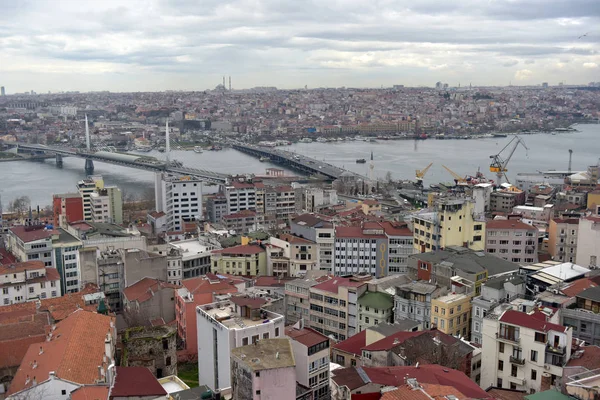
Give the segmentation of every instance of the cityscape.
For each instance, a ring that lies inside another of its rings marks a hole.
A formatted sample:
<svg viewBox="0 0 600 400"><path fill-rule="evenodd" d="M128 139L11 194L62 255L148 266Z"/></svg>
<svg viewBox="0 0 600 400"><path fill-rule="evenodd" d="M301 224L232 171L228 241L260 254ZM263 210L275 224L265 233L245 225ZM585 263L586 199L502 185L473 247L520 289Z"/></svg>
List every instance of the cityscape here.
<svg viewBox="0 0 600 400"><path fill-rule="evenodd" d="M226 1L221 4L158 0L147 3L81 5L79 12L63 3L1 6L0 48L6 56L0 82L0 400L400 400L587 400L600 398L600 94L596 3L584 1L576 7L563 1L480 4L387 4L308 4Z"/></svg>

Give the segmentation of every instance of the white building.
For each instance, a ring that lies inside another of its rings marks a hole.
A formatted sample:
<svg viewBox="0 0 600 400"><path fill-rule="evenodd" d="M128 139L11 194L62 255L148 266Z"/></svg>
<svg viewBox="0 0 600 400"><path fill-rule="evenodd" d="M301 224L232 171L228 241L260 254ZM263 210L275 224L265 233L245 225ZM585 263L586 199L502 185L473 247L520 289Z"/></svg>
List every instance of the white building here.
<svg viewBox="0 0 600 400"><path fill-rule="evenodd" d="M45 267L41 261L30 261L4 266L0 266L0 285L2 289L0 300L0 305L9 305L33 300L59 297L62 295L61 290L59 273L55 268Z"/></svg>
<svg viewBox="0 0 600 400"><path fill-rule="evenodd" d="M193 179L189 177L177 177L169 176L163 173L157 173L155 184L155 196L157 212L165 212L167 215L167 231L175 232L183 230L183 221L189 222L202 219L202 181Z"/></svg>
<svg viewBox="0 0 600 400"><path fill-rule="evenodd" d="M89 221L93 221L93 217L91 201L91 196L98 188L102 188L104 185L103 178L100 176L91 176L87 178L78 182L77 187L78 191L83 198L83 202L84 220Z"/></svg>
<svg viewBox="0 0 600 400"><path fill-rule="evenodd" d="M324 206L330 205L334 205L338 204L338 200L337 191L334 189L326 189L315 187L309 187L303 189L303 202L304 207L307 212L315 212L320 208Z"/></svg>
<svg viewBox="0 0 600 400"><path fill-rule="evenodd" d="M20 262L31 261L39 261L43 262L45 266L51 267L55 267L53 255L53 239L57 239L59 235L59 231L48 229L42 225L34 226L15 226L9 229L7 236L7 248Z"/></svg>
<svg viewBox="0 0 600 400"><path fill-rule="evenodd" d="M111 220L110 203L108 196L99 194L98 192L92 192L89 197L90 201L90 206L92 217L91 221L101 223L108 223L112 222Z"/></svg>
<svg viewBox="0 0 600 400"><path fill-rule="evenodd" d="M538 310L527 313L507 309L500 317L491 315L483 319L482 346L482 364L481 387L488 387L493 386L506 389L523 390L529 393L538 392L543 387L555 384L557 379L563 376L563 366L569 361L571 354L572 328L549 322L546 314Z"/></svg>
<svg viewBox="0 0 600 400"><path fill-rule="evenodd" d="M228 206L227 214L233 214L245 210L257 210L256 188L254 184L243 182L232 182L231 184L224 187L224 192L227 202L227 208Z"/></svg>
<svg viewBox="0 0 600 400"><path fill-rule="evenodd" d="M211 262L211 251L221 249L219 242L208 241L204 242L196 238L195 239L183 240L170 243L170 246L178 250L181 256L181 265L171 263L171 267L174 269L179 268L183 274L183 279L204 275L210 272ZM172 261L176 261L174 258Z"/></svg>
<svg viewBox="0 0 600 400"><path fill-rule="evenodd" d="M546 227L548 224L554 213L554 204L548 204L543 207L539 207L527 206L522 205L513 207L512 214L520 214L524 220L532 221L531 222L532 225L542 227Z"/></svg>
<svg viewBox="0 0 600 400"><path fill-rule="evenodd" d="M254 343L261 339L284 337L284 319L282 315L265 310L261 308L266 302L264 298L233 297L228 300L209 304L197 307L197 327L199 374L199 380L214 390L231 387L231 374L230 358L232 349Z"/></svg>
<svg viewBox="0 0 600 400"><path fill-rule="evenodd" d="M588 216L579 221L577 238L576 259L579 265L593 269L598 267L598 261L600 258L600 216Z"/></svg>

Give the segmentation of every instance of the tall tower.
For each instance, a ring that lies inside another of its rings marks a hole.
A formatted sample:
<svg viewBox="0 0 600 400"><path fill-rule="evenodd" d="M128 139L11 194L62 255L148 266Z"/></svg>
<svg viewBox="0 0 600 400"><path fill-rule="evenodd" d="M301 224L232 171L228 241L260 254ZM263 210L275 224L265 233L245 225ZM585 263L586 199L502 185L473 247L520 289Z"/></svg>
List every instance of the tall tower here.
<svg viewBox="0 0 600 400"><path fill-rule="evenodd" d="M223 90L226 90L225 77L224 75L223 78Z"/></svg>
<svg viewBox="0 0 600 400"><path fill-rule="evenodd" d="M231 76L229 76L229 91L231 91Z"/></svg>
<svg viewBox="0 0 600 400"><path fill-rule="evenodd" d="M169 130L168 117L166 120L166 124L165 143L165 147L166 159L168 165L170 161L170 135Z"/></svg>
<svg viewBox="0 0 600 400"><path fill-rule="evenodd" d="M1 86L0 89L0 96L4 96L6 95L5 91L5 87L3 86Z"/></svg>
<svg viewBox="0 0 600 400"><path fill-rule="evenodd" d="M369 168L369 179L372 183L374 180L374 163L373 152L371 151L370 163Z"/></svg>
<svg viewBox="0 0 600 400"><path fill-rule="evenodd" d="M91 141L90 137L88 121L87 114L85 116L85 123L86 141L86 145L87 151L90 151L91 149Z"/></svg>

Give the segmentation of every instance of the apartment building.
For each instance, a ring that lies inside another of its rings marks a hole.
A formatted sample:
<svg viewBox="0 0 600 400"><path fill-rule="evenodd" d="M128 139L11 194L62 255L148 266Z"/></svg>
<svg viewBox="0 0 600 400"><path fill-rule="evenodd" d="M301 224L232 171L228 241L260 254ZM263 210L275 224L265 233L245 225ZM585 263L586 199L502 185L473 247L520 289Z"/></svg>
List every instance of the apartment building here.
<svg viewBox="0 0 600 400"><path fill-rule="evenodd" d="M472 199L449 197L447 198L438 198L433 205L433 210L429 210L416 214L413 218L413 234L414 240L413 244L416 252L425 252L442 249L452 246L460 246L479 251L485 250L485 219L475 214L475 203Z"/></svg>
<svg viewBox="0 0 600 400"><path fill-rule="evenodd" d="M580 265L593 269L599 267L600 253L600 246L597 245L600 243L600 215L583 217L583 218L579 220L577 238L576 259Z"/></svg>
<svg viewBox="0 0 600 400"><path fill-rule="evenodd" d="M309 187L307 188L303 188L302 193L302 197L303 209L309 213L318 211L321 208L325 206L338 204L338 200L337 191L334 189L328 189L313 187Z"/></svg>
<svg viewBox="0 0 600 400"><path fill-rule="evenodd" d="M185 279L205 275L211 271L211 262L212 252L221 248L220 244L215 241L207 241L199 239L187 239L169 243L169 247L177 250L181 257L181 268L182 278ZM177 262L177 256L171 262Z"/></svg>
<svg viewBox="0 0 600 400"><path fill-rule="evenodd" d="M449 289L438 287L425 281L414 281L414 282L403 284L396 288L396 293L394 297L394 316L396 323L407 319L421 323L425 329L431 328L431 304L432 300L445 294Z"/></svg>
<svg viewBox="0 0 600 400"><path fill-rule="evenodd" d="M54 265L60 275L61 283L61 289L62 293L70 293L79 291L83 287L79 251L83 245L81 241L63 229L57 229L58 235L53 237L52 248L53 246Z"/></svg>
<svg viewBox="0 0 600 400"><path fill-rule="evenodd" d="M553 385L563 376L563 367L569 360L571 356L572 328L563 326L549 321L547 315L538 310L527 313L513 310L506 310L500 317L493 315L486 317L483 322L482 359L482 366L481 387L493 386L507 389L522 390L528 393L534 393L540 391L543 380Z"/></svg>
<svg viewBox="0 0 600 400"><path fill-rule="evenodd" d="M288 275L294 277L300 277L306 275L307 271L317 270L317 244L310 240L293 235L287 234L282 234L278 238L272 237L269 239L271 244L281 249L283 253L283 257L289 259L289 268Z"/></svg>
<svg viewBox="0 0 600 400"><path fill-rule="evenodd" d="M394 318L393 314L394 302L393 296L387 293L381 292L373 292L367 291L358 298L358 306L359 310L358 321L358 332L383 322L393 323Z"/></svg>
<svg viewBox="0 0 600 400"><path fill-rule="evenodd" d="M211 251L211 272L215 274L225 274L251 276L267 275L267 262L266 251L262 246L255 244L246 244L218 250Z"/></svg>
<svg viewBox="0 0 600 400"><path fill-rule="evenodd" d="M206 218L212 223L216 223L221 222L223 216L228 214L227 199L224 195L220 194L215 194L207 197L206 202Z"/></svg>
<svg viewBox="0 0 600 400"><path fill-rule="evenodd" d="M253 344L236 348L231 351L231 392L234 399L250 399L254 400L269 399L296 400L296 381L297 377L296 370L297 363L289 338L259 340Z"/></svg>
<svg viewBox="0 0 600 400"><path fill-rule="evenodd" d="M521 275L515 274L501 276L489 279L482 285L481 291L481 295L472 299L471 328L471 341L478 344L482 344L482 337L483 319L495 308L499 305L521 296L524 296L526 292L525 278Z"/></svg>
<svg viewBox="0 0 600 400"><path fill-rule="evenodd" d="M173 176L163 173L157 173L155 176L155 199L157 212L165 212L167 216L167 231L172 232L178 232L183 230L183 223L202 220L203 216L202 209L202 181L193 179L189 176L179 177Z"/></svg>
<svg viewBox="0 0 600 400"><path fill-rule="evenodd" d="M285 317L286 325L294 324L303 318L308 326L309 317L310 303L309 299L310 295L310 288L331 278L331 277L324 275L316 276L306 277L285 282L285 308L286 306Z"/></svg>
<svg viewBox="0 0 600 400"><path fill-rule="evenodd" d="M244 210L257 210L257 199L256 188L254 184L246 182L233 181L222 189L227 203L227 214L234 214Z"/></svg>
<svg viewBox="0 0 600 400"><path fill-rule="evenodd" d="M296 194L294 190L291 186L278 186L273 188L267 187L266 189L266 193L275 192L275 197L265 195L264 203L265 205L265 214L267 218L270 214L266 211L274 208L275 212L274 216L276 220L288 221L296 212Z"/></svg>
<svg viewBox="0 0 600 400"><path fill-rule="evenodd" d="M58 272L55 268L47 267L40 261L29 261L13 264L0 266L0 285L2 289L0 305L7 305L19 303L33 300L60 297L62 294L60 284L60 278Z"/></svg>
<svg viewBox="0 0 600 400"><path fill-rule="evenodd" d="M329 338L309 328L304 327L302 322L297 326L286 328L285 335L290 338L296 364L296 379L299 384L310 389L312 395L312 399L317 400L330 399L329 383L330 375L329 369L330 343Z"/></svg>
<svg viewBox="0 0 600 400"><path fill-rule="evenodd" d="M554 213L554 207L551 203L541 207L528 206L522 205L514 207L511 214L520 214L522 218L526 220L536 227L545 228L547 227Z"/></svg>
<svg viewBox="0 0 600 400"><path fill-rule="evenodd" d="M52 205L53 211L53 223L54 227L58 227L60 224L60 217L64 215L65 222L69 223L82 220L84 219L83 203L83 199L80 193L67 193L65 194L57 194L53 195L53 201Z"/></svg>
<svg viewBox="0 0 600 400"><path fill-rule="evenodd" d="M357 332L358 324L358 298L367 290L367 285L365 280L354 278L335 277L331 279L313 286L309 290L310 317L309 326L319 332L329 337L332 335L337 340L344 340Z"/></svg>
<svg viewBox="0 0 600 400"><path fill-rule="evenodd" d="M486 227L486 237L485 252L515 263L535 263L538 259L538 229L521 221L520 218L510 218L505 220L497 219L487 222Z"/></svg>
<svg viewBox="0 0 600 400"><path fill-rule="evenodd" d="M470 332L471 296L463 293L450 293L443 296L433 299L431 303L431 326L435 327L442 332L450 335L470 338Z"/></svg>
<svg viewBox="0 0 600 400"><path fill-rule="evenodd" d="M104 187L104 182L102 176L90 176L87 178L82 180L77 183L77 189L79 193L82 198L83 204L83 216L85 221L93 221L93 215L91 203L91 194L95 192L96 190Z"/></svg>
<svg viewBox="0 0 600 400"><path fill-rule="evenodd" d="M573 336L595 346L600 346L600 287L594 286L582 291L575 296L575 302L566 308L560 309L563 325L567 326L572 328Z"/></svg>
<svg viewBox="0 0 600 400"><path fill-rule="evenodd" d="M232 214L223 215L221 221L223 225L229 232L233 232L236 234L245 234L254 231L258 229L258 222L257 213L252 210L242 210L242 211Z"/></svg>
<svg viewBox="0 0 600 400"><path fill-rule="evenodd" d="M396 222L385 221L376 223L385 230L384 232L388 239L388 274L405 274L407 271L408 261L408 257L415 253L413 242L413 234L407 226Z"/></svg>
<svg viewBox="0 0 600 400"><path fill-rule="evenodd" d="M16 226L9 228L8 233L6 236L7 242L7 248L20 262L31 261L39 261L43 262L45 266L51 267L55 267L53 255L53 239L57 239L59 234L58 230L50 229L43 225L33 225L31 226Z"/></svg>
<svg viewBox="0 0 600 400"><path fill-rule="evenodd" d="M197 338L199 373L199 380L214 390L232 387L231 373L232 369L230 361L232 349L257 343L260 339L281 338L284 334L284 316L261 308L268 302L262 298L252 298L244 296L237 296L225 301L216 302L196 307L197 317Z"/></svg>
<svg viewBox="0 0 600 400"><path fill-rule="evenodd" d="M568 218L566 219L551 219L548 226L548 251L554 260L562 262L566 262L577 263L576 252L578 246L578 233L580 220L577 218Z"/></svg>
<svg viewBox="0 0 600 400"><path fill-rule="evenodd" d="M511 213L514 207L520 205L524 204L524 192L518 192L502 190L491 193L490 198L490 211L508 214ZM523 198L521 202L521 197Z"/></svg>
<svg viewBox="0 0 600 400"><path fill-rule="evenodd" d="M120 224L123 222L123 203L121 191L117 186L103 186L90 194L89 198L92 216L91 222L98 222Z"/></svg>
<svg viewBox="0 0 600 400"><path fill-rule="evenodd" d="M295 217L291 222L291 233L296 236L302 237L310 240L316 243L318 251L317 256L317 265L320 270L333 273L333 265L335 241L335 230L332 223L321 219L311 214L305 214Z"/></svg>

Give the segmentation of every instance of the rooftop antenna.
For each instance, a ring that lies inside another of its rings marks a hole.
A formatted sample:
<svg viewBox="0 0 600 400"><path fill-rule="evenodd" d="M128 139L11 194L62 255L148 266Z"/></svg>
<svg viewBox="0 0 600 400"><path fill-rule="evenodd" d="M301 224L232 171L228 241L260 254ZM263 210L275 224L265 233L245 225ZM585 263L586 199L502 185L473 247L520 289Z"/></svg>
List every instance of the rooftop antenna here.
<svg viewBox="0 0 600 400"><path fill-rule="evenodd" d="M169 165L170 157L170 137L169 130L168 117L166 120L166 134L165 139L166 143L165 148L166 157L167 165Z"/></svg>

